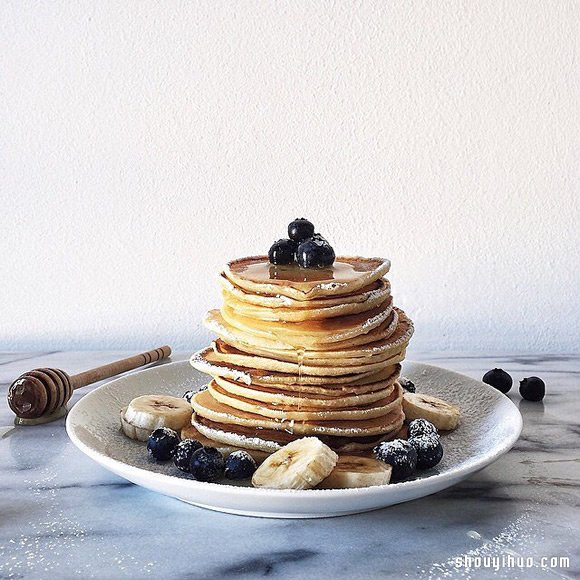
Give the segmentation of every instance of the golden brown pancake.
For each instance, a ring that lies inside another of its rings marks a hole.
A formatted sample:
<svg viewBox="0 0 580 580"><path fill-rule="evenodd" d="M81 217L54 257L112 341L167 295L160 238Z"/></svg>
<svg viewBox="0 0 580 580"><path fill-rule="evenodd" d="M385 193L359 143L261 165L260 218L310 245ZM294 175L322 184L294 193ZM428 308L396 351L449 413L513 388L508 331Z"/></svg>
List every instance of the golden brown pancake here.
<svg viewBox="0 0 580 580"><path fill-rule="evenodd" d="M307 393L340 396L352 396L378 390L394 383L399 377L402 366L398 364L393 367L389 367L378 372L370 374L358 379L352 379L347 382L341 382L324 384L308 385L310 384L274 383L255 378L249 386L269 389L275 392L293 392L302 394ZM345 377L335 377L342 381Z"/></svg>
<svg viewBox="0 0 580 580"><path fill-rule="evenodd" d="M247 451L253 457L257 464L262 463L271 453L255 449L247 449L240 447L225 444L208 438L198 431L192 424L182 429L180 435L181 440L190 439L194 439L200 443L205 447L215 447L226 457L236 451L243 450Z"/></svg>
<svg viewBox="0 0 580 580"><path fill-rule="evenodd" d="M334 296L351 294L377 280L387 273L390 267L390 261L380 258L338 257L332 267L320 269L316 268L301 268L295 264L287 266L274 266L269 263L267 256L255 256L235 260L227 264L224 270L225 276L235 285L253 294L277 296L287 296L296 300L309 300L325 296Z"/></svg>
<svg viewBox="0 0 580 580"><path fill-rule="evenodd" d="M245 332L270 340L276 340L286 344L296 349L307 349L322 345L332 344L355 338L361 335L365 335L385 322L389 317L392 311L392 299L390 295L381 305L367 312L334 318L298 322L268 321L258 320L242 315L233 308L226 304L222 304L221 313L227 323Z"/></svg>
<svg viewBox="0 0 580 580"><path fill-rule="evenodd" d="M321 393L304 392L302 389L293 391L255 385L245 385L216 376L213 380L223 389L233 395L238 395L254 401L271 403L276 405L278 409L291 408L295 407L304 408L316 407L321 408L340 408L355 407L362 404L367 404L382 399L390 394L394 387L394 383L377 383L375 389L371 390L362 386L363 392L346 393L339 389L327 389Z"/></svg>
<svg viewBox="0 0 580 580"><path fill-rule="evenodd" d="M253 304L242 300L233 292L225 290L221 293L225 304L239 314L258 320L272 321L303 322L310 320L333 318L367 312L377 307L389 297L390 290L385 281L381 280L385 284L380 288L359 296L361 300L317 307L312 306L311 301L302 301L310 306L310 308L274 307ZM298 300L293 302L300 303Z"/></svg>
<svg viewBox="0 0 580 580"><path fill-rule="evenodd" d="M190 364L199 371L213 376L217 375L247 384L255 382L263 382L271 384L278 384L328 385L351 384L359 380L369 378L377 374L377 371L371 371L334 376L320 376L308 375L300 373L296 374L270 371L252 368L246 368L239 365L227 364L215 359L212 347L194 353L190 359Z"/></svg>
<svg viewBox="0 0 580 580"><path fill-rule="evenodd" d="M204 325L226 342L240 348L240 345L245 345L247 352L249 347L259 348L276 353L282 351L287 354L296 355L297 349L290 344L280 341L273 337L268 338L264 335L258 335L233 326L226 321L219 310L210 310L203 321ZM393 335L398 327L399 317L402 313L399 309L393 308L386 320L376 328L366 333L353 338L338 342L319 345L311 345L304 349L306 354L318 351L324 352L328 351L332 353L337 350L358 350L365 351L362 347L369 348L374 344Z"/></svg>
<svg viewBox="0 0 580 580"><path fill-rule="evenodd" d="M340 408L318 407L311 400L308 406L299 404L295 405L285 404L282 409L276 404L247 398L237 394L233 394L223 388L213 380L208 387L208 394L217 402L232 408L281 421L313 421L322 422L342 420L359 421L386 415L399 407L401 402L398 390L393 389L378 400L366 403L360 403L353 406Z"/></svg>
<svg viewBox="0 0 580 580"><path fill-rule="evenodd" d="M250 428L242 426L227 424L227 425L212 421L194 414L192 422L196 429L211 440L225 444L234 445L250 450L261 450L272 453L288 443L302 437L303 435L280 431ZM327 435L316 435L319 439L335 450L344 452L361 451L371 449L380 442L395 438L403 425L403 414L391 429L378 436L346 437Z"/></svg>
<svg viewBox="0 0 580 580"><path fill-rule="evenodd" d="M391 289L390 282L385 278L381 278L362 288L350 294L342 295L336 297L332 296L328 296L309 300L297 300L281 295L275 295L255 294L245 290L231 282L222 271L218 279L222 287L222 290L236 298L237 300L258 306L270 308L283 308L288 310L311 309L327 308L337 306L367 301L370 298L377 294L390 293Z"/></svg>
<svg viewBox="0 0 580 580"><path fill-rule="evenodd" d="M327 363L326 365L317 365L310 361L306 363L282 361L275 358L270 358L253 355L240 351L218 339L211 346L212 350L200 355L211 363L219 363L269 371L280 372L299 375L320 376L337 376L368 372L377 372L400 362L404 359L404 351L390 354L389 358L379 357L379 359L367 358L356 359L352 365L337 365L331 361L320 360Z"/></svg>
<svg viewBox="0 0 580 580"><path fill-rule="evenodd" d="M336 348L322 351L316 350L305 350L300 352L295 350L280 350L270 347L257 346L237 340L235 334L220 326L214 327L220 338L215 343L222 342L248 354L268 357L283 361L322 366L331 364L343 366L355 366L360 365L362 360L370 362L376 362L390 358L395 353L405 349L413 335L414 329L412 323L402 310L395 309L398 323L393 334L370 343L357 347L345 348Z"/></svg>
<svg viewBox="0 0 580 580"><path fill-rule="evenodd" d="M389 430L399 419L402 414L402 408L400 403L396 409L385 415L359 420L353 420L305 421L271 419L260 415L228 406L218 401L206 390L196 393L191 400L193 409L197 415L213 421L228 424L267 429L287 431L305 436L322 434L343 436L347 437L379 435ZM392 394L393 402L402 400L402 388L397 384L397 390Z"/></svg>

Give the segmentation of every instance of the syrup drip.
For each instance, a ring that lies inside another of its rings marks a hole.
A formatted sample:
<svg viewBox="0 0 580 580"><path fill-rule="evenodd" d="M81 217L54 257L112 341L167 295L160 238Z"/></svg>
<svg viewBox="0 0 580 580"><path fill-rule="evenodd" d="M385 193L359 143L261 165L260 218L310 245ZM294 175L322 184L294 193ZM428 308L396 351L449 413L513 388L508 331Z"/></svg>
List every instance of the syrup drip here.
<svg viewBox="0 0 580 580"><path fill-rule="evenodd" d="M305 350L303 346L296 349L298 368L298 380L299 384L298 393L299 400L298 407L298 411L301 411L303 393L304 393L302 386L303 386L303 366Z"/></svg>

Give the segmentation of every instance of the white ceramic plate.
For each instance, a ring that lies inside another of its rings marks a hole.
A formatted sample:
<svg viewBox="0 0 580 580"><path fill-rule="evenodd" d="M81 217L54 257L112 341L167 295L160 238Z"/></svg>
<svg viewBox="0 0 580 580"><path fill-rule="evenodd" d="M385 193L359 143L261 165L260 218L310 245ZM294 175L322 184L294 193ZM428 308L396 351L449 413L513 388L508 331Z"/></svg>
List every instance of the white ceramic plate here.
<svg viewBox="0 0 580 580"><path fill-rule="evenodd" d="M302 518L337 516L373 510L429 495L451 486L491 463L510 449L518 438L522 427L522 418L516 407L508 398L489 386L466 376L437 367L406 361L402 373L416 383L417 391L439 396L459 406L462 413L462 422L457 430L443 437L444 458L437 467L421 473L415 480L381 486L344 490L271 490L251 488L247 482L236 486L227 480L220 483L203 483L181 476L171 463L158 464L148 459L145 444L127 439L119 430L119 411L137 396L147 394L168 394L180 396L187 390L198 388L207 382L207 376L196 371L186 362L166 364L116 379L87 394L71 409L66 422L67 431L75 446L107 469L128 480L152 490L201 507L230 513L265 517Z"/></svg>

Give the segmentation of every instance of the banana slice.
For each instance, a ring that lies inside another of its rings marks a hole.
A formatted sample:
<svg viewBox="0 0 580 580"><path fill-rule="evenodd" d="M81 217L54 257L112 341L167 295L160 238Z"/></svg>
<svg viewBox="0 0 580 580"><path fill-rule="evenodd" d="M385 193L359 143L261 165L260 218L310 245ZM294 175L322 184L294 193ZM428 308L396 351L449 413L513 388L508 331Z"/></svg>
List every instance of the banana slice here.
<svg viewBox="0 0 580 580"><path fill-rule="evenodd" d="M192 406L181 398L162 395L145 395L133 399L127 408L121 412L121 426L123 431L128 437L142 441L146 441L153 430L162 427L170 428L178 432L184 427L191 422L192 412Z"/></svg>
<svg viewBox="0 0 580 580"><path fill-rule="evenodd" d="M439 430L453 430L458 426L460 417L460 409L443 400L436 397L424 394L405 392L403 398L403 408L405 416L408 421L419 418L425 419L429 421Z"/></svg>
<svg viewBox="0 0 580 580"><path fill-rule="evenodd" d="M328 477L323 480L318 486L319 488L332 489L341 489L367 487L388 484L390 480L392 469L390 465L372 458L360 456L345 456L340 456L336 465Z"/></svg>
<svg viewBox="0 0 580 580"><path fill-rule="evenodd" d="M314 487L329 475L337 463L338 457L334 451L315 437L308 437L293 441L268 457L255 472L252 478L252 484L256 487L261 487L275 489L309 489Z"/></svg>
<svg viewBox="0 0 580 580"><path fill-rule="evenodd" d="M147 441L152 430L139 428L134 426L126 421L124 416L127 409L126 407L121 410L120 420L122 431L128 438L140 441Z"/></svg>

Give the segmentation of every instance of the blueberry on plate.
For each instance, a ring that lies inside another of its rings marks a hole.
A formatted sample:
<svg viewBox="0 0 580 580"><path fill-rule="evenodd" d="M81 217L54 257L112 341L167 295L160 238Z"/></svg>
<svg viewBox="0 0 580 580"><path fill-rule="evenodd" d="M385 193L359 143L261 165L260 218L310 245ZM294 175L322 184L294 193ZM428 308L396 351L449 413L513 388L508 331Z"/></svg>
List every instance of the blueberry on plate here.
<svg viewBox="0 0 580 580"><path fill-rule="evenodd" d="M247 452L243 450L239 450L231 453L225 461L225 477L234 480L241 480L250 478L257 469L256 463L252 456Z"/></svg>
<svg viewBox="0 0 580 580"><path fill-rule="evenodd" d="M192 398L195 393L195 391L191 390L187 390L181 397L189 403L191 403Z"/></svg>
<svg viewBox="0 0 580 580"><path fill-rule="evenodd" d="M298 243L310 238L314 235L315 229L313 224L308 220L304 218L297 218L289 224L288 229L288 235L290 239Z"/></svg>
<svg viewBox="0 0 580 580"><path fill-rule="evenodd" d="M411 380L406 378L407 377L400 377L399 382L403 389L411 393L416 393L416 389L415 385Z"/></svg>
<svg viewBox="0 0 580 580"><path fill-rule="evenodd" d="M392 480L401 480L407 478L412 475L416 468L417 464L417 451L409 442L401 439L397 439L389 442L382 442L373 449L376 458L392 466Z"/></svg>
<svg viewBox="0 0 580 580"><path fill-rule="evenodd" d="M428 435L438 436L438 431L436 427L431 423L425 419L419 418L411 421L408 426L409 439L423 436Z"/></svg>
<svg viewBox="0 0 580 580"><path fill-rule="evenodd" d="M207 482L215 481L221 478L224 473L224 460L220 451L213 447L203 447L192 454L190 462L190 474L197 480Z"/></svg>
<svg viewBox="0 0 580 580"><path fill-rule="evenodd" d="M175 466L181 471L189 473L191 458L194 452L202 448L202 444L198 441L194 439L184 439L176 446L173 452L173 461Z"/></svg>
<svg viewBox="0 0 580 580"><path fill-rule="evenodd" d="M524 378L520 383L519 391L522 397L526 400L536 402L541 401L545 395L545 384L543 380L538 377L532 376L533 377Z"/></svg>
<svg viewBox="0 0 580 580"><path fill-rule="evenodd" d="M513 382L512 378L507 372L502 369L495 368L485 373L482 379L483 382L492 386L501 392L505 394L511 389Z"/></svg>
<svg viewBox="0 0 580 580"><path fill-rule="evenodd" d="M166 427L155 429L151 434L147 442L147 448L150 455L158 461L165 461L171 458L173 452L180 440L178 434L173 430Z"/></svg>
<svg viewBox="0 0 580 580"><path fill-rule="evenodd" d="M268 254L269 262L276 265L284 265L294 263L297 247L297 243L291 240L285 239L280 239L271 246Z"/></svg>
<svg viewBox="0 0 580 580"><path fill-rule="evenodd" d="M439 463L443 456L443 449L439 435L426 434L416 437L411 437L408 441L415 449L417 453L417 469L423 470L433 467Z"/></svg>
<svg viewBox="0 0 580 580"><path fill-rule="evenodd" d="M319 234L315 234L312 238L300 243L296 252L296 260L300 267L307 268L323 268L332 266L335 259L335 253L328 241Z"/></svg>

